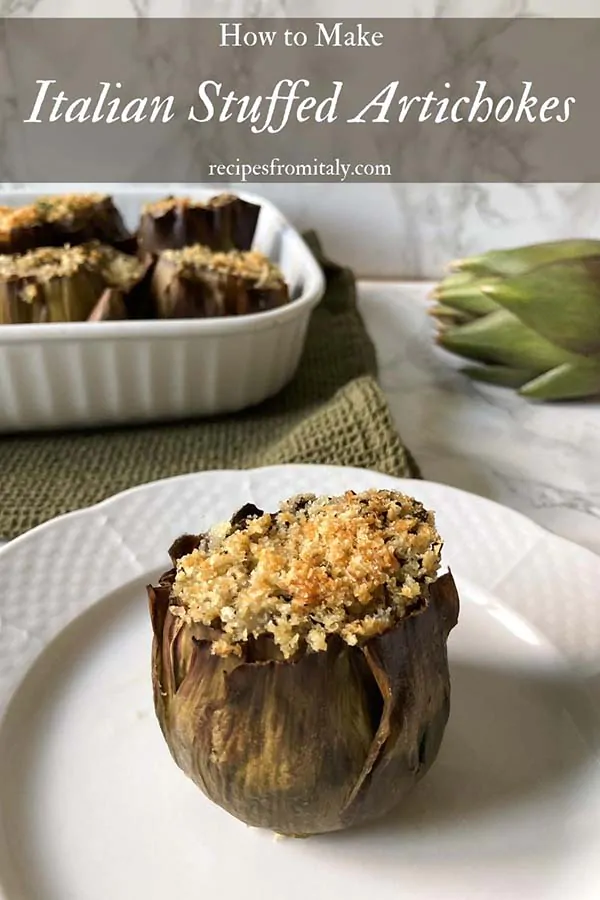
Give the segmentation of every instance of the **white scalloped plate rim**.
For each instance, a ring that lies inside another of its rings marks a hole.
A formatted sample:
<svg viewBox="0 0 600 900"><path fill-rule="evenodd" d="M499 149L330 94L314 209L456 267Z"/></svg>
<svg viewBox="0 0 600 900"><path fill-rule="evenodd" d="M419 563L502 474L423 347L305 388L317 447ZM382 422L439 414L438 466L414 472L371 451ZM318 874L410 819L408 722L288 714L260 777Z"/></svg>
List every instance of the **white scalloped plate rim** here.
<svg viewBox="0 0 600 900"><path fill-rule="evenodd" d="M200 530L210 522L225 517L245 502L273 505L290 494L307 491L329 493L372 487L392 487L413 495L435 510L448 552L445 560L459 582L498 601L565 661L585 674L597 674L593 667L600 661L600 620L595 586L600 583L600 556L550 533L518 512L481 497L435 482L396 478L361 469L321 466L289 465L246 470L217 470L172 477L129 489L94 506L60 516L28 532L0 549L0 709L0 724L13 695L37 657L64 628L109 594L154 575L169 565L166 549L179 532ZM201 499L210 485L210 509ZM568 624L565 628L564 603L570 604ZM13 900L13 895L0 889L1 900Z"/></svg>

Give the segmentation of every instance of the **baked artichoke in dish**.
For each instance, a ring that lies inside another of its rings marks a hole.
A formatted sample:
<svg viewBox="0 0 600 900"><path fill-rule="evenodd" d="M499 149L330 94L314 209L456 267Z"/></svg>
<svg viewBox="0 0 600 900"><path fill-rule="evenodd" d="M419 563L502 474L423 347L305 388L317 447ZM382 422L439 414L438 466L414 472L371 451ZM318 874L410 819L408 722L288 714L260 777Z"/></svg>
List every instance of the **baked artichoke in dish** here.
<svg viewBox="0 0 600 900"><path fill-rule="evenodd" d="M442 543L433 516L418 501L394 491L374 490L335 497L298 496L282 504L277 512L268 514L248 503L229 522L200 535L183 535L170 548L172 566L148 592L153 635L152 668L155 707L160 726L175 762L210 799L246 824L297 837L338 830L379 817L397 806L436 759L449 714L450 686L446 647L448 635L458 620L459 600L451 573L438 576Z"/></svg>
<svg viewBox="0 0 600 900"><path fill-rule="evenodd" d="M205 202L170 196L144 206L138 229L138 244L143 251L154 254L166 249L178 249L195 244L202 244L214 251L249 250L252 245L261 207L230 194L220 194Z"/></svg>
<svg viewBox="0 0 600 900"><path fill-rule="evenodd" d="M178 250L168 250L161 253L156 262L152 278L152 290L159 318L189 318L240 315L268 310L286 304L290 299L287 285L280 269L265 256L257 251L212 252L209 248L201 245L194 245Z"/></svg>
<svg viewBox="0 0 600 900"><path fill-rule="evenodd" d="M0 256L0 325L51 322L74 322L106 318L97 311L98 304L106 306L105 291L111 291L113 318L125 318L130 314L125 308L124 298L142 284L148 267L136 258L95 242L72 247L43 247L25 253Z"/></svg>
<svg viewBox="0 0 600 900"><path fill-rule="evenodd" d="M126 228L120 213L110 196L97 193L85 194L70 194L41 197L35 203L21 207L0 207L0 254L21 253L40 247L72 246L95 241L112 246L124 252L136 253L136 241Z"/></svg>

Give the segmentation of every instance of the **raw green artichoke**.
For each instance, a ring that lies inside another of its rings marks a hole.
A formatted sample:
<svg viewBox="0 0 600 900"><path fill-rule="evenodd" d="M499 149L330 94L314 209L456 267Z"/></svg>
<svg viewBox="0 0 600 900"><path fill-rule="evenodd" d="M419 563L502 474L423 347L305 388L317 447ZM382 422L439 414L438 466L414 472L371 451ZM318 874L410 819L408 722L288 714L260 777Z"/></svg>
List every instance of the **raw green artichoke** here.
<svg viewBox="0 0 600 900"><path fill-rule="evenodd" d="M435 288L434 295L438 303L431 311L439 324L438 343L447 350L480 364L464 368L464 372L473 379L517 389L522 396L544 401L567 400L600 395L600 240L566 240L494 252L452 263L453 272Z"/></svg>
<svg viewBox="0 0 600 900"><path fill-rule="evenodd" d="M174 568L162 576L157 587L147 587L154 638L152 669L155 707L160 726L175 762L210 799L246 824L293 836L304 836L338 830L378 817L396 807L409 789L427 772L437 756L449 714L450 690L446 645L448 634L457 622L460 601L450 573L424 586L419 608L391 628L353 646L331 634L324 652L303 652L291 659L282 658L270 638L250 639L239 655L216 656L211 642L220 639L215 627L196 626L173 613L173 588L178 560L207 545L207 535L187 536L176 541L170 552ZM231 520L238 527L241 514Z"/></svg>

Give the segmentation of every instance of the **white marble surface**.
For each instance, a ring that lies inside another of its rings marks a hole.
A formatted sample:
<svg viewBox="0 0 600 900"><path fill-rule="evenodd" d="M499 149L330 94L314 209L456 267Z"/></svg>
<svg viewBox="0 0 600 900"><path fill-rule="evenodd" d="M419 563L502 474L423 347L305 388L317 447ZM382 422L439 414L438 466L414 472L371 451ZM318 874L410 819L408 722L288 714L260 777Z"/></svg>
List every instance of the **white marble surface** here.
<svg viewBox="0 0 600 900"><path fill-rule="evenodd" d="M460 361L434 347L432 323L426 312L430 284L416 283L361 283L361 309L378 351L381 381L399 431L420 464L426 479L452 485L484 496L518 510L554 532L600 553L600 403L533 404L504 389L474 384L459 373Z"/></svg>
<svg viewBox="0 0 600 900"><path fill-rule="evenodd" d="M591 17L598 15L597 0L572 0L567 4L562 0L0 0L0 11L3 15L18 16L34 15L51 17L182 16L221 17L236 16L355 17L430 17L506 17L510 16Z"/></svg>

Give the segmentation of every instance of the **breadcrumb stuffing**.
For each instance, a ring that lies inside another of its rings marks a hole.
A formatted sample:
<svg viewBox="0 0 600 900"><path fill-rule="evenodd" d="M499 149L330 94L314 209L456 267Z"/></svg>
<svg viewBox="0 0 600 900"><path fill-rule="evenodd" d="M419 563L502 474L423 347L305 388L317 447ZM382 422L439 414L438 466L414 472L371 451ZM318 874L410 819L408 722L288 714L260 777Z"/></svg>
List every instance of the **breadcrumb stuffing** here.
<svg viewBox="0 0 600 900"><path fill-rule="evenodd" d="M77 246L51 247L38 248L22 254L12 254L0 255L0 277L4 279L16 278L21 279L32 278L41 283L55 278L72 276L81 270L98 272L103 275L108 285L117 287L128 286L141 276L142 264L136 258L125 255L111 247L94 242Z"/></svg>
<svg viewBox="0 0 600 900"><path fill-rule="evenodd" d="M40 224L42 220L35 206L31 205L22 207L8 207L4 206L0 207L0 234L4 239L14 230L21 228L29 228Z"/></svg>
<svg viewBox="0 0 600 900"><path fill-rule="evenodd" d="M191 625L209 626L218 632L211 649L216 656L239 655L249 638L270 635L286 660L301 652L326 651L328 635L338 635L351 646L391 629L401 618L426 606L428 584L437 578L442 546L433 515L416 500L396 491L373 490L360 493L348 492L336 498L301 495L282 504L277 513L264 513L235 524L227 523L209 531L197 549L177 560L170 611Z"/></svg>
<svg viewBox="0 0 600 900"><path fill-rule="evenodd" d="M206 201L193 200L188 197L176 197L171 195L156 201L145 204L142 209L143 213L159 216L165 215L169 212L178 208L218 208L235 202L239 199L233 194L223 193L212 197Z"/></svg>
<svg viewBox="0 0 600 900"><path fill-rule="evenodd" d="M112 207L112 200L107 194L93 193L87 194L76 194L54 195L41 198L29 205L18 207L0 207L0 234L5 237L15 230L21 228L29 228L45 224L77 219L88 219L94 216L101 206Z"/></svg>
<svg viewBox="0 0 600 900"><path fill-rule="evenodd" d="M107 205L112 206L112 200L109 195L100 193L70 193L70 194L46 196L38 199L35 205L43 221L52 222L58 222L79 217L88 218L94 215L100 206Z"/></svg>
<svg viewBox="0 0 600 900"><path fill-rule="evenodd" d="M162 257L176 266L179 275L189 279L202 278L211 273L242 278L253 282L256 287L285 287L285 281L281 270L262 253L258 251L241 251L235 250L214 252L204 245L197 244L178 249L163 250Z"/></svg>

